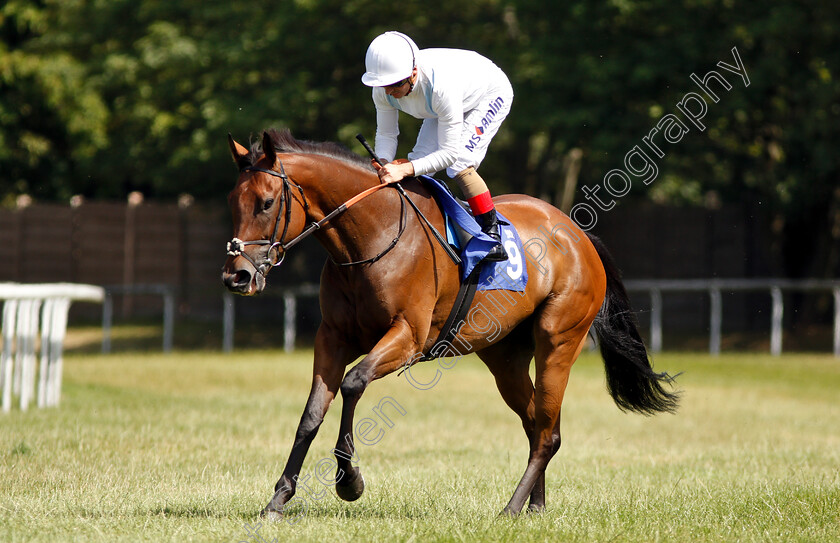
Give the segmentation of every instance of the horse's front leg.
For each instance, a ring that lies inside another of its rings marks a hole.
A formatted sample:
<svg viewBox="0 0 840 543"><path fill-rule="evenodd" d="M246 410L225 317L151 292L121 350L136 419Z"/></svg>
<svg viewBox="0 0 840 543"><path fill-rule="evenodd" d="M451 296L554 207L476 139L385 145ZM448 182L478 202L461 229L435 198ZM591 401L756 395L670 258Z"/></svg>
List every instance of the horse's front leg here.
<svg viewBox="0 0 840 543"><path fill-rule="evenodd" d="M338 390L346 366L359 354L350 349L337 333L326 324L322 324L317 331L315 343L313 377L310 393L298 426L293 446L282 475L275 485L275 493L260 515L276 521L282 516L283 507L294 496L298 478L306 455L312 442L315 437L327 411Z"/></svg>
<svg viewBox="0 0 840 543"><path fill-rule="evenodd" d="M418 346L411 327L403 320L397 320L369 354L346 375L341 385L343 404L338 441L334 452L338 463L336 491L339 497L347 501L353 501L359 498L364 490L364 480L358 467L353 465L352 460L355 456L353 432L354 413L357 404L367 386L373 381L389 374L403 366L417 351Z"/></svg>

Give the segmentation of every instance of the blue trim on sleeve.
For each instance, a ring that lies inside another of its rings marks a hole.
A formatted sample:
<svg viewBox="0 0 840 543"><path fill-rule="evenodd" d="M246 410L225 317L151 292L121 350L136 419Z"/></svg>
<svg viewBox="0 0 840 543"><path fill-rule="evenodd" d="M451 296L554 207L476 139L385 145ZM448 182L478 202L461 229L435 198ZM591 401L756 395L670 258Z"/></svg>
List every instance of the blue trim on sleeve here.
<svg viewBox="0 0 840 543"><path fill-rule="evenodd" d="M386 98L389 104L396 109L400 111L402 111L398 101L395 98L390 95L386 94Z"/></svg>
<svg viewBox="0 0 840 543"><path fill-rule="evenodd" d="M437 114L432 107L432 103L431 100L434 93L434 72L432 72L432 75L429 81L429 87L427 92L425 92L426 106L427 112L437 117Z"/></svg>

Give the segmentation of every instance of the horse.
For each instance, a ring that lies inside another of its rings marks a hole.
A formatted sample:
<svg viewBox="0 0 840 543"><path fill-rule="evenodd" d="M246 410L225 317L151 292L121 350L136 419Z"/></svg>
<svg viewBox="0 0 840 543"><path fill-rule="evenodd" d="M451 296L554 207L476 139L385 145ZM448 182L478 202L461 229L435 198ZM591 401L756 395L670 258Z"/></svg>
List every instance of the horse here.
<svg viewBox="0 0 840 543"><path fill-rule="evenodd" d="M402 192L381 184L371 162L336 143L300 141L288 131L271 129L248 149L227 135L231 154L241 173L228 197L234 234L222 272L222 282L234 294L256 295L266 287L266 275L300 239L312 234L328 253L320 278L320 307L323 319L316 331L311 389L283 472L261 516L275 520L283 518L283 506L293 497L303 461L329 407L340 390L343 401L336 449L336 495L349 502L360 498L366 486L359 467L353 465L355 407L369 384L398 370L406 370L434 345L459 290L460 270L430 234L430 225L441 231L445 221L434 198L416 178L404 179ZM597 339L605 367L608 391L620 409L648 415L676 410L679 399L669 374L654 372L636 324L620 274L602 241L582 230L560 210L537 198L511 194L493 198L498 211L514 224L522 240L528 239L526 255L511 254L512 265L527 266L528 280L526 290L508 295L515 303L502 304L492 291L478 290L471 308L481 307L483 312L459 323L457 355L476 353L492 374L503 400L520 418L530 446L527 467L502 514L519 515L528 499L528 512L545 510L545 469L561 445L560 414L571 367L580 354L591 330ZM535 365L534 381L529 374L532 357Z"/></svg>

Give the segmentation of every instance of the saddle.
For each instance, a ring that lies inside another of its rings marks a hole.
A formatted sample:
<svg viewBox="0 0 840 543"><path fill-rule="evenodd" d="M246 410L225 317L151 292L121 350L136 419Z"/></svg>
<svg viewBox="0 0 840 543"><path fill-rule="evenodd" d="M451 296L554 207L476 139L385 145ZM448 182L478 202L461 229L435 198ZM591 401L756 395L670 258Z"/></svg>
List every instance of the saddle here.
<svg viewBox="0 0 840 543"><path fill-rule="evenodd" d="M418 361L437 359L441 344L452 341L465 318L470 308L478 287L490 278L490 283L499 284L491 280L500 266L507 266L508 262L484 263L483 259L496 242L484 234L472 214L467 202L456 197L447 185L436 179L426 176L420 176L416 178L429 190L444 215L448 242L459 251L461 259L461 278L459 291L449 315L434 344ZM500 217L499 224L508 227L509 223ZM524 290L524 282L520 288Z"/></svg>
<svg viewBox="0 0 840 543"><path fill-rule="evenodd" d="M454 248L458 250L467 246L473 237L466 229L444 212L443 213L445 220L447 239ZM453 199L463 208L466 213L471 213L471 209L466 201L458 198L453 195ZM443 209L436 195L435 197L439 207L443 211Z"/></svg>
<svg viewBox="0 0 840 543"><path fill-rule="evenodd" d="M416 177L433 196L446 219L446 229L450 239L450 244L460 250L462 281L469 275L495 246L497 242L485 234L473 216L467 203L454 195L446 184L432 177L426 176ZM499 227L510 227L510 223L499 213ZM499 266L486 265L489 275ZM506 266L506 262L499 262L502 267Z"/></svg>

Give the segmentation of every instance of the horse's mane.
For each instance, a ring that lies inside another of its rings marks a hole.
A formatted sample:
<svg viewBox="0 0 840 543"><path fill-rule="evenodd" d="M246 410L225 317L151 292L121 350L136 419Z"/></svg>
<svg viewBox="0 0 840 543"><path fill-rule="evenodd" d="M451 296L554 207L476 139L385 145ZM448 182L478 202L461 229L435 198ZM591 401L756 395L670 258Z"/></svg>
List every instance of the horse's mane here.
<svg viewBox="0 0 840 543"><path fill-rule="evenodd" d="M284 128L266 130L272 144L277 152L315 154L338 159L354 165L371 168L370 162L339 143L331 142L315 142L296 139L289 130ZM262 140L252 143L247 159L253 166L263 154Z"/></svg>

